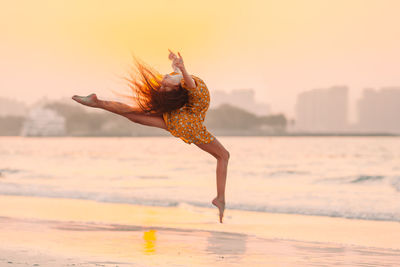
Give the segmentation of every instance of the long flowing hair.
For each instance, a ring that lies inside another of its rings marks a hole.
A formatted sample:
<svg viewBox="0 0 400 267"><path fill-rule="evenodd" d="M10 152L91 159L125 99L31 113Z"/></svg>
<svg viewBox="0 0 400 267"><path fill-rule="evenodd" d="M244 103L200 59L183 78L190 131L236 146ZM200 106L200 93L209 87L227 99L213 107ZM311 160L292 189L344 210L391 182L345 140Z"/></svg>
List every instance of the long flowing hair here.
<svg viewBox="0 0 400 267"><path fill-rule="evenodd" d="M188 91L179 84L179 88L175 90L165 91L160 91L161 83L163 76L153 68L141 60L134 56L133 59L136 69L132 67L128 73L128 77L121 77L128 82L128 86L131 92L131 95L121 95L124 97L129 98L132 103L133 104L139 107L142 112L147 113L161 115L166 112L169 112L180 108L185 105L189 106L189 96Z"/></svg>

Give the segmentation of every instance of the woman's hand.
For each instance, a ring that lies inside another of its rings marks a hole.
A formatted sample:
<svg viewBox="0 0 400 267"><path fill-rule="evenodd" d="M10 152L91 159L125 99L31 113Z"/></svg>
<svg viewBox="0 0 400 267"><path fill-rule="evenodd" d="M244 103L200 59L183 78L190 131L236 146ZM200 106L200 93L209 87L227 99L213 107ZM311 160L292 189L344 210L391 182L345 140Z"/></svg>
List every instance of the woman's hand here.
<svg viewBox="0 0 400 267"><path fill-rule="evenodd" d="M180 69L182 72L185 68L184 64L183 59L180 53L178 52L179 57L174 58L173 61L173 65Z"/></svg>
<svg viewBox="0 0 400 267"><path fill-rule="evenodd" d="M169 59L173 61L173 60L177 58L176 54L174 53L169 49L168 49L170 53L168 57Z"/></svg>

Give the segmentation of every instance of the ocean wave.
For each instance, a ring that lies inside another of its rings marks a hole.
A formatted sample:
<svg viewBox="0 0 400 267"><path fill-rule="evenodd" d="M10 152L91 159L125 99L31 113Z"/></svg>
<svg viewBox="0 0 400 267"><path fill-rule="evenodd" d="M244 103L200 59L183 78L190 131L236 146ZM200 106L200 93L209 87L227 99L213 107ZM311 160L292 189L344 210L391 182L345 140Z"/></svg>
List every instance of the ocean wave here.
<svg viewBox="0 0 400 267"><path fill-rule="evenodd" d="M332 177L320 179L315 180L314 183L337 183L342 184L357 183L357 184L361 183L365 183L384 180L388 176L380 175L357 175L355 176L333 177Z"/></svg>
<svg viewBox="0 0 400 267"><path fill-rule="evenodd" d="M20 172L23 170L18 169L6 168L2 168L4 169L0 169L0 177L3 174L11 174Z"/></svg>
<svg viewBox="0 0 400 267"><path fill-rule="evenodd" d="M293 206L289 207L280 207L261 205L253 205L235 204L229 206L229 208L243 210L261 212L277 213L292 214L307 215L318 216L337 217L349 219L373 220L380 221L393 221L400 222L400 213L382 212L362 212L345 210L324 208L304 207Z"/></svg>
<svg viewBox="0 0 400 267"><path fill-rule="evenodd" d="M363 182L374 181L381 180L385 178L385 176L379 175L374 176L370 175L359 175L357 178L349 182L354 183L359 183Z"/></svg>

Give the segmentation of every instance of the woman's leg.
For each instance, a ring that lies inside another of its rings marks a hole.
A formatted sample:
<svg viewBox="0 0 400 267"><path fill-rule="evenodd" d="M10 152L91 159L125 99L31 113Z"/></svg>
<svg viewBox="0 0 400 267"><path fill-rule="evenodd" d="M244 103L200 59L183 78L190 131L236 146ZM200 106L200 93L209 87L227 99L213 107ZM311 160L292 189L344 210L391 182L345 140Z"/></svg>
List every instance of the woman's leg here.
<svg viewBox="0 0 400 267"><path fill-rule="evenodd" d="M136 109L126 104L119 102L113 101L99 100L95 94L92 94L85 97L78 96L74 96L71 98L82 104L90 107L99 108L103 109L108 111L125 117L132 121L143 125L155 127L167 130L165 122L162 116L160 115L147 114L140 110L141 109Z"/></svg>
<svg viewBox="0 0 400 267"><path fill-rule="evenodd" d="M230 156L229 152L223 146L216 138L212 142L205 144L195 144L200 148L205 151L209 153L217 159L216 175L217 193L217 197L213 199L212 203L219 209L220 222L222 223L223 216L225 207L225 189L226 185L227 169L228 163Z"/></svg>

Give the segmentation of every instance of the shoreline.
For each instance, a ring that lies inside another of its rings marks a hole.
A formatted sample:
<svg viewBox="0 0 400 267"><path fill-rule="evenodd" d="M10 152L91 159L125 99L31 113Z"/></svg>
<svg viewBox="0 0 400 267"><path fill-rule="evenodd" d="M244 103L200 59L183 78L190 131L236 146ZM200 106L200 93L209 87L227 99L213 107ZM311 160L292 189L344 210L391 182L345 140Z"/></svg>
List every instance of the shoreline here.
<svg viewBox="0 0 400 267"><path fill-rule="evenodd" d="M72 200L82 200L93 201L97 203L112 204L119 204L135 206L139 207L168 208L179 208L180 205L186 205L194 209L208 209L211 207L215 207L210 204L208 208L204 205L198 205L190 203L185 203L177 202L177 204L160 206L156 204L142 203L120 202L111 201L103 200L99 201L92 199L87 198L69 197L57 197L49 195L44 195L26 194L22 197L45 198L51 199ZM400 223L400 221L388 219L366 218L351 217L349 216L346 217L337 215L330 215L310 213L283 212L279 211L260 210L254 209L239 209L235 207L228 206L227 209L231 211L240 212L250 212L264 214L272 214L289 215L310 216L326 218L336 218L350 220L370 221L385 222L391 222ZM2 194L0 191L0 196L18 196L20 195L8 194ZM1 177L1 171L0 173L0 179Z"/></svg>

